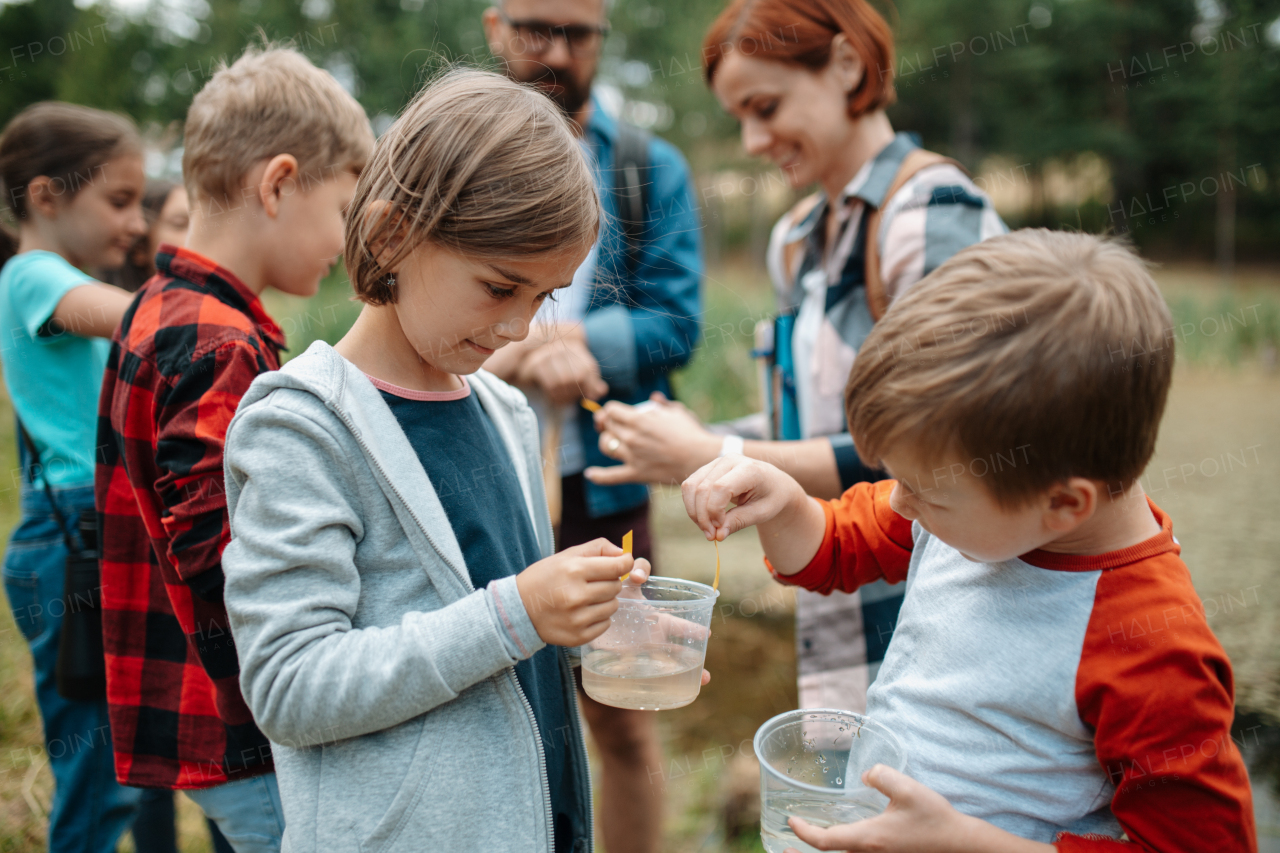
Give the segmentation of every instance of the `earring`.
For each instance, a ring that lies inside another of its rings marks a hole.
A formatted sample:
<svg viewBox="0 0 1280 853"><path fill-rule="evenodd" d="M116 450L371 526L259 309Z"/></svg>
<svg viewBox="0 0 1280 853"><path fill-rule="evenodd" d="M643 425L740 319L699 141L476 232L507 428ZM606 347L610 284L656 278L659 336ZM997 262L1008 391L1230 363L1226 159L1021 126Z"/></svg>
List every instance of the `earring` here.
<svg viewBox="0 0 1280 853"><path fill-rule="evenodd" d="M393 288L397 285L395 273L390 273L384 281L384 285L389 288Z"/></svg>

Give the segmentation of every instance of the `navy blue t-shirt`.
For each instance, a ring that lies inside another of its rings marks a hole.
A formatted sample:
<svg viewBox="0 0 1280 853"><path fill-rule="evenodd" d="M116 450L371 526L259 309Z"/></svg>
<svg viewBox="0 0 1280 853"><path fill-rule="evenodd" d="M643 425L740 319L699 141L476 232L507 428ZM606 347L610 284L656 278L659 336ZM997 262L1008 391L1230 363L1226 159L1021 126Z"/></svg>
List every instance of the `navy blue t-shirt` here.
<svg viewBox="0 0 1280 853"><path fill-rule="evenodd" d="M433 485L459 543L474 587L481 590L491 581L516 574L540 559L536 538L513 462L499 433L468 386L455 394L434 394L430 400L411 399L380 388L380 392L408 438ZM542 740L551 799L556 852L572 850L574 836L585 837L587 822L575 795L576 769L570 739L569 695L562 676L557 647L549 645L514 666L517 680L532 706Z"/></svg>

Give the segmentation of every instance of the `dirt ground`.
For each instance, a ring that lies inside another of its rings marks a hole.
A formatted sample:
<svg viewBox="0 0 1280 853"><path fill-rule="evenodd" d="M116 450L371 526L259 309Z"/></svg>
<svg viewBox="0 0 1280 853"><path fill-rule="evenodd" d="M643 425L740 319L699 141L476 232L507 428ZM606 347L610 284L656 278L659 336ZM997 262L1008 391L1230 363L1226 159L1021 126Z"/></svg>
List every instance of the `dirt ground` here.
<svg viewBox="0 0 1280 853"><path fill-rule="evenodd" d="M1169 514L1210 623L1231 658L1235 671L1237 704L1242 708L1274 714L1280 711L1280 647L1276 643L1280 604L1280 529L1275 514L1280 507L1280 377L1254 370L1232 372L1188 369L1176 375L1155 458L1142 481L1151 498Z"/></svg>

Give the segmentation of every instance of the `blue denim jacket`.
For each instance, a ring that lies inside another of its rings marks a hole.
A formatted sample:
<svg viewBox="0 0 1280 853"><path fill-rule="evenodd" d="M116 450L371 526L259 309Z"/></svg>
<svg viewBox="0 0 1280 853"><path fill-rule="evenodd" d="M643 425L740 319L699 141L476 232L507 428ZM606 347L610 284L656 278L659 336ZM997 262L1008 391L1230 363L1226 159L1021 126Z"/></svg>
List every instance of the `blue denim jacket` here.
<svg viewBox="0 0 1280 853"><path fill-rule="evenodd" d="M632 404L645 400L656 390L670 395L668 373L688 362L700 334L703 265L700 218L688 166L677 148L656 136L650 143L648 219L635 273L628 271L626 239L619 222L616 200L612 192L617 123L595 99L585 134L586 143L594 155L605 214L596 271L596 283L583 321L589 348L599 362L602 376L610 387L608 398ZM586 482L587 513L593 518L637 507L648 498L648 486L637 484L605 487ZM578 412L587 466L619 465L599 451L590 412Z"/></svg>

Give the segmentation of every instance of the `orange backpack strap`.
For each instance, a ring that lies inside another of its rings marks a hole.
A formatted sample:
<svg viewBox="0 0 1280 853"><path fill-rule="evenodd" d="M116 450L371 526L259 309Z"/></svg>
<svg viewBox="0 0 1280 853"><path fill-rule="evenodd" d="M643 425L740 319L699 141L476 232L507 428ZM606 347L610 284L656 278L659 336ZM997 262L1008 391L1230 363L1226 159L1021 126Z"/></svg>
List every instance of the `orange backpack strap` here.
<svg viewBox="0 0 1280 853"><path fill-rule="evenodd" d="M967 175L965 167L955 160L936 153L917 148L909 152L903 159L893 181L887 190L879 207L869 211L865 235L865 284L868 304L873 321L878 321L888 308L888 299L880 271L878 236L884 210L894 195L913 177L920 171L929 167L942 164L954 165Z"/></svg>
<svg viewBox="0 0 1280 853"><path fill-rule="evenodd" d="M795 284L806 241L801 239L790 242L784 242L781 250L782 270L785 279L784 283L788 292ZM797 202L786 215L788 219L787 226L788 230L792 229L805 220L821 200L821 194L814 193Z"/></svg>

